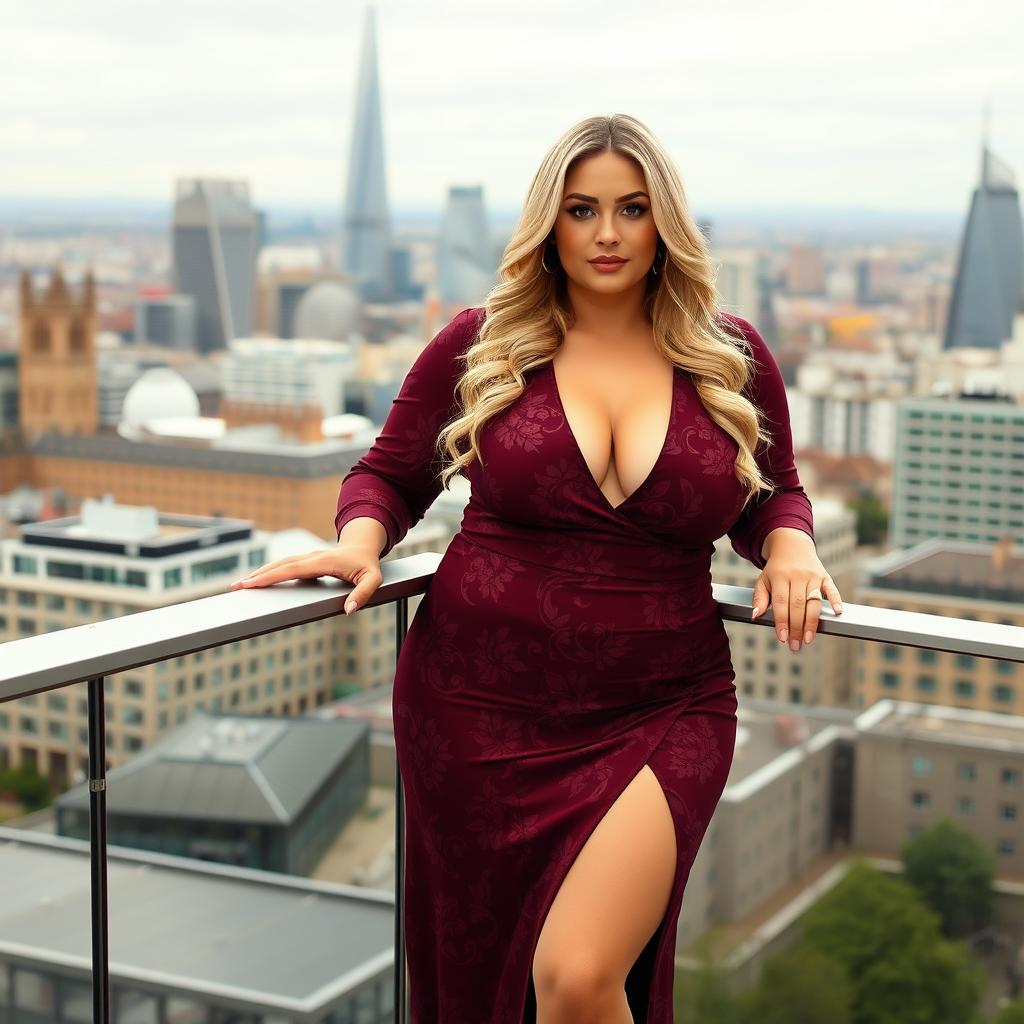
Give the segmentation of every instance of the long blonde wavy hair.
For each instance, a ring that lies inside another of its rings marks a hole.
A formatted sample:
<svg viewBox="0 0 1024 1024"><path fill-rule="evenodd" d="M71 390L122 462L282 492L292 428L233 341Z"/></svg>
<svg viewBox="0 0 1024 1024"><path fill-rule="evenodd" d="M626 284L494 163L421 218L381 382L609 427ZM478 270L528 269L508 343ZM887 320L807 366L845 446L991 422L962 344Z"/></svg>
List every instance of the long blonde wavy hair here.
<svg viewBox="0 0 1024 1024"><path fill-rule="evenodd" d="M760 472L753 455L759 442L771 442L758 409L741 393L756 368L745 337L731 333L719 315L714 267L705 239L689 210L683 185L668 153L642 122L626 114L588 117L571 128L547 152L529 188L524 207L504 252L499 269L500 282L491 289L484 303L486 315L478 336L463 357L465 365L455 390L461 412L441 429L438 439L442 487L476 458L483 462L478 442L484 425L523 394L526 374L551 361L572 321L564 270L559 266L549 273L542 264L545 247L559 213L567 173L582 158L610 150L637 161L644 174L660 242L667 253L657 274L648 274L644 308L653 325L656 343L666 357L689 374L708 415L739 444L734 473L746 490L745 502L761 491L775 488Z"/></svg>

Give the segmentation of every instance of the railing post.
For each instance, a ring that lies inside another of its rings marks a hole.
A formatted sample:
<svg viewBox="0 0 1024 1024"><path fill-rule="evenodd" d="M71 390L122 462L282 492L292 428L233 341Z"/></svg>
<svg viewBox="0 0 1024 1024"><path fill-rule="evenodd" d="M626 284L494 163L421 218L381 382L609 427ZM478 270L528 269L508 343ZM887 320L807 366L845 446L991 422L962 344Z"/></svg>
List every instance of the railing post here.
<svg viewBox="0 0 1024 1024"><path fill-rule="evenodd" d="M108 903L107 894L106 801L104 676L89 679L88 684L90 843L92 930L93 1018L95 1024L109 1024Z"/></svg>
<svg viewBox="0 0 1024 1024"><path fill-rule="evenodd" d="M405 939L404 887L404 866L405 834L403 781L396 753L395 776L395 906L394 1013L397 1024L408 1024L409 1018ZM407 632L408 622L409 598L401 597L395 603L396 623L396 665Z"/></svg>

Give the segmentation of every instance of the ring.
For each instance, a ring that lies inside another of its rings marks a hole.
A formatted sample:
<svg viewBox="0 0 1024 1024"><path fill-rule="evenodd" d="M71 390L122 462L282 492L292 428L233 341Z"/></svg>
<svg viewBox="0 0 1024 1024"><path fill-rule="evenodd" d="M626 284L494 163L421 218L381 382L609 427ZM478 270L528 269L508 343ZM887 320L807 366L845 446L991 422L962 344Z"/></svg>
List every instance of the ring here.
<svg viewBox="0 0 1024 1024"><path fill-rule="evenodd" d="M819 600L823 600L823 596L819 588L815 588L810 592L806 595L806 599L809 600L814 599Z"/></svg>

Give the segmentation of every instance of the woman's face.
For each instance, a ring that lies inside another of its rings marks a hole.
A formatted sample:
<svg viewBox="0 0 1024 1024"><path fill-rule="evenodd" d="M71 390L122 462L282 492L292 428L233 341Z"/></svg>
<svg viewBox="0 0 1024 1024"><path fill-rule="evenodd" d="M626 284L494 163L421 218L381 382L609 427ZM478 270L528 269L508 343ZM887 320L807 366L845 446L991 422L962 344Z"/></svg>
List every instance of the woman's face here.
<svg viewBox="0 0 1024 1024"><path fill-rule="evenodd" d="M554 236L559 259L572 285L598 293L616 294L640 287L641 295L656 255L658 235L642 170L634 161L615 152L609 151L583 158L567 173L560 211L555 223ZM626 262L611 272L598 269L590 261L599 256L617 256ZM550 267L554 263L549 255L546 262Z"/></svg>

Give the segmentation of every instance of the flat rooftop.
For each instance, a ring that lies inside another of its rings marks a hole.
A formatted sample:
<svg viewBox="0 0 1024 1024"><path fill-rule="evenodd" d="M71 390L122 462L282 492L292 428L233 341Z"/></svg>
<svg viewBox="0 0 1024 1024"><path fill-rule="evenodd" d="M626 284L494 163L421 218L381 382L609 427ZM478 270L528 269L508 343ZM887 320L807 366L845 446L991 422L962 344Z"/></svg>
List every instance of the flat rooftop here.
<svg viewBox="0 0 1024 1024"><path fill-rule="evenodd" d="M312 1012L394 965L394 901L392 893L162 855L111 845L108 849L109 956L111 981L141 982L173 992L240 1001L295 1012ZM91 972L91 907L89 843L0 826L0 951L40 962L42 971L56 964Z"/></svg>

